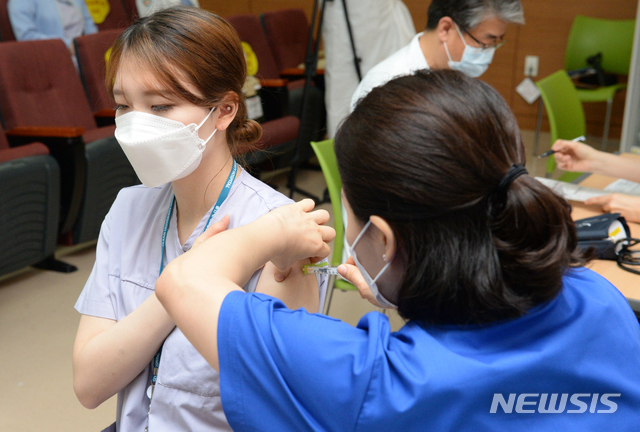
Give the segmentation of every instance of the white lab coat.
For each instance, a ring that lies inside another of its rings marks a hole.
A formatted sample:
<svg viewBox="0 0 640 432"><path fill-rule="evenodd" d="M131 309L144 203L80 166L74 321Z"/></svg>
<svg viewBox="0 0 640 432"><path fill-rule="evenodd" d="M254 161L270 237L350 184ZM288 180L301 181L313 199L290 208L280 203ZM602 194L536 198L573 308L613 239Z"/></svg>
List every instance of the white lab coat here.
<svg viewBox="0 0 640 432"><path fill-rule="evenodd" d="M412 18L405 4L400 0L334 0L325 4L322 33L326 60L325 75L325 100L327 111L327 131L330 138L334 136L339 123L349 114L351 97L359 83L354 63L342 1L346 1L357 53L361 61L360 66L362 77L374 66L410 42L416 32Z"/></svg>

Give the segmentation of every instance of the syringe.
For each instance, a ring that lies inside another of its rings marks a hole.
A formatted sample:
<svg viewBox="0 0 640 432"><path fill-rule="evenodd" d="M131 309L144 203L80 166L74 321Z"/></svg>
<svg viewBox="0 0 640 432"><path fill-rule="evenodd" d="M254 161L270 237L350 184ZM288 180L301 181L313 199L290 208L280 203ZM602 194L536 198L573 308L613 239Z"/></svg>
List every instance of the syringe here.
<svg viewBox="0 0 640 432"><path fill-rule="evenodd" d="M337 267L329 267L327 262L321 262L314 264L308 264L304 265L302 269L304 274L318 274L335 275L339 275L338 270L337 272Z"/></svg>

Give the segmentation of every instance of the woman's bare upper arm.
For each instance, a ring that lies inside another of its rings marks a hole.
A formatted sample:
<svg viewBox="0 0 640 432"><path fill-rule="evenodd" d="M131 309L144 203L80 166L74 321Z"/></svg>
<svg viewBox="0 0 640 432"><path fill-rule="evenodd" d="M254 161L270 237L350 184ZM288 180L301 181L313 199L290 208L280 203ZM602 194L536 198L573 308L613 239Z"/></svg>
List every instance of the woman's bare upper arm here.
<svg viewBox="0 0 640 432"><path fill-rule="evenodd" d="M87 315L81 315L81 317L74 345L74 356L94 337L115 325L118 321L114 320Z"/></svg>
<svg viewBox="0 0 640 432"><path fill-rule="evenodd" d="M297 263L283 282L276 282L274 277L275 271L274 265L270 262L265 265L257 283L256 292L263 293L279 299L290 309L297 309L302 307L312 314L318 312L319 306L319 290L317 280L315 275L305 275L302 271L302 265L310 261L306 260Z"/></svg>

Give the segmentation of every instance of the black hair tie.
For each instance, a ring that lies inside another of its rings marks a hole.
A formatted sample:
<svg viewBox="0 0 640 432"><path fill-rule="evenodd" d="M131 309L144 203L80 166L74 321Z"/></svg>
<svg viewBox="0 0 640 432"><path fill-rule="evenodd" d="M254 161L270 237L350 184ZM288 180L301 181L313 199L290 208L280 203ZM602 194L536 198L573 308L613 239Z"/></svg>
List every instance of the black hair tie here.
<svg viewBox="0 0 640 432"><path fill-rule="evenodd" d="M510 167L506 174L503 176L498 185L494 191L494 195L498 196L502 196L506 194L512 182L517 178L525 174L529 174L525 167L521 164L515 164Z"/></svg>

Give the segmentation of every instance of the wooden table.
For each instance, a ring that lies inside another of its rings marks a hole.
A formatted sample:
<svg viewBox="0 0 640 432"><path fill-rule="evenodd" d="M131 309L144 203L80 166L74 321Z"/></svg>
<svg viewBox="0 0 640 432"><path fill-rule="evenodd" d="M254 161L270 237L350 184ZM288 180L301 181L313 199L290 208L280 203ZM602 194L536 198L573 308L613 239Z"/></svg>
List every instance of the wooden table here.
<svg viewBox="0 0 640 432"><path fill-rule="evenodd" d="M627 299L634 311L638 314L640 313L640 276L624 270L619 267L615 261L607 260L594 260L587 266L607 279L620 290ZM583 202L570 201L573 209L572 214L573 219L575 220L597 215L602 213L600 206L586 206ZM615 180L615 178L594 174L580 182L580 185L602 189ZM628 223L633 238L640 238L640 224L636 223ZM623 157L638 159L640 168L640 155L630 154L622 154Z"/></svg>

